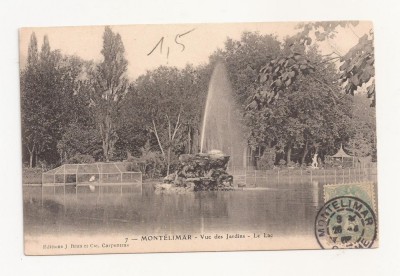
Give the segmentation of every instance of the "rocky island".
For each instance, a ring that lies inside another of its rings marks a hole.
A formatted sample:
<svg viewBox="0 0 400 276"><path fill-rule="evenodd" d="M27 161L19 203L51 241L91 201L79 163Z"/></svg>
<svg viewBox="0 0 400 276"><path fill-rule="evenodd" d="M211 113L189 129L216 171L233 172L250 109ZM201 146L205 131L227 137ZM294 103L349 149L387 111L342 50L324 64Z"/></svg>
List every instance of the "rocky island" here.
<svg viewBox="0 0 400 276"><path fill-rule="evenodd" d="M164 178L164 183L156 184L155 187L156 192L181 192L198 191L233 190L233 176L227 173L227 167L230 157L218 150L214 150L207 153L189 154L184 154L179 157L179 165L177 171Z"/></svg>

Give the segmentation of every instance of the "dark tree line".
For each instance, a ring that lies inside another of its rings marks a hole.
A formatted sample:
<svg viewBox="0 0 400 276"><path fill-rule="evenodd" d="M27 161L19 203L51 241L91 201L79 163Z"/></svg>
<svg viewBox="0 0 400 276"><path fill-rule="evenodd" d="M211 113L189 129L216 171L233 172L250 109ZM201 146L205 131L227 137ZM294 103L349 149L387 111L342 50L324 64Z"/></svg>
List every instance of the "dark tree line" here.
<svg viewBox="0 0 400 276"><path fill-rule="evenodd" d="M23 157L24 163L31 167L40 166L52 167L64 163L71 163L122 160L128 159L139 161L144 171L153 175L168 173L180 154L198 152L202 118L210 78L216 62L224 63L228 71L235 98L240 106L248 142L256 161L274 164L279 162L307 164L312 153L331 154L342 144L352 153L361 156L376 154L375 141L370 139L375 133L374 111L362 97L347 95L348 89L340 83L356 60L344 58L342 65L339 69L334 60L321 55L316 44L310 42L307 36L316 25L307 25L299 35L280 42L275 36L248 32L243 33L240 40L227 39L223 48L216 51L211 55L208 63L196 67L189 65L182 69L163 66L148 72L129 82L126 74L128 62L124 55L125 51L121 36L106 26L103 36L102 60L98 63L83 60L78 57L62 55L58 50L52 50L48 38L44 36L43 45L39 51L36 35L32 34L28 51L28 62L21 72L21 92ZM364 65L366 72L352 72L345 85L356 81L354 75L364 82L374 75L369 66ZM338 26L331 26L328 33Z"/></svg>

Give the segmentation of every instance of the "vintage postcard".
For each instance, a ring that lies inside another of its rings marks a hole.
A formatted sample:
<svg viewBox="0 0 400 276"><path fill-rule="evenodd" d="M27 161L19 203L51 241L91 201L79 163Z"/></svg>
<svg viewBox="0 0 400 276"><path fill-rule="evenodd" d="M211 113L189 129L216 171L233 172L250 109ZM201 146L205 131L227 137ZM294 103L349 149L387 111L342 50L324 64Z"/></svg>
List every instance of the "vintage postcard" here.
<svg viewBox="0 0 400 276"><path fill-rule="evenodd" d="M20 65L24 230L25 254L32 255L259 250L357 248L378 248L377 154L375 104L374 35L372 21L327 21L319 22L196 24L20 28Z"/></svg>

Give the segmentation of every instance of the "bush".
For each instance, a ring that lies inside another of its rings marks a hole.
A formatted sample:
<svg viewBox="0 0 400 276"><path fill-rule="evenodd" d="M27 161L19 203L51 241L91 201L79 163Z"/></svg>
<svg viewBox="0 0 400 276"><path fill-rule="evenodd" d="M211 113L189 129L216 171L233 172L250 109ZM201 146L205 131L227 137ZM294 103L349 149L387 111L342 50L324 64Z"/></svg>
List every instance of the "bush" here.
<svg viewBox="0 0 400 276"><path fill-rule="evenodd" d="M94 163L95 161L95 159L90 155L77 153L72 157L67 160L67 163L72 164L90 163Z"/></svg>
<svg viewBox="0 0 400 276"><path fill-rule="evenodd" d="M140 166L137 162L131 161L130 162L126 162L126 170L129 172L141 172L141 170Z"/></svg>
<svg viewBox="0 0 400 276"><path fill-rule="evenodd" d="M257 168L261 170L273 169L274 167L275 160L276 156L275 151L273 148L266 148L264 151L264 152L260 159L257 160Z"/></svg>
<svg viewBox="0 0 400 276"><path fill-rule="evenodd" d="M284 159L280 159L279 164L281 166L285 166L286 165L286 161Z"/></svg>

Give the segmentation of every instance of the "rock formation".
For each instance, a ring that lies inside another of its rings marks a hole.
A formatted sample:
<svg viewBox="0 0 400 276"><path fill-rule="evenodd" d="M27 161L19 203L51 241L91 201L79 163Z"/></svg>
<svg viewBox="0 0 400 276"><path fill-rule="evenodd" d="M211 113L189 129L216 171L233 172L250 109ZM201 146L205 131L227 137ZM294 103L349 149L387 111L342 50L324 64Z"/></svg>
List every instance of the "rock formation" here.
<svg viewBox="0 0 400 276"><path fill-rule="evenodd" d="M156 186L156 190L171 190L169 189L180 191L199 191L222 190L233 190L233 176L226 172L228 163L230 157L223 154L222 152L214 150L206 154L205 153L193 154L184 154L179 157L179 166L176 172L164 178L164 184L160 184Z"/></svg>

